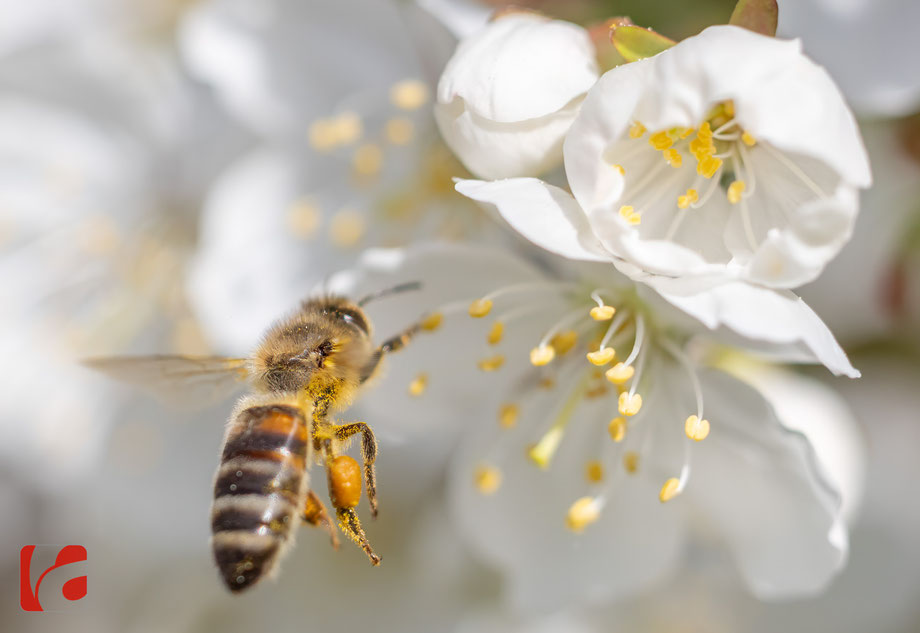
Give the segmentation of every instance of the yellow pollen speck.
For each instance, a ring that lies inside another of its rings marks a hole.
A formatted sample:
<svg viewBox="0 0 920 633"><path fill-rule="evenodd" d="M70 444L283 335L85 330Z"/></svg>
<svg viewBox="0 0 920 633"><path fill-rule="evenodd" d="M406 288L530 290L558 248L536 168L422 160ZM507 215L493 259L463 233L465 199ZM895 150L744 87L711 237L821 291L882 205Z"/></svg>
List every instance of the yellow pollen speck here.
<svg viewBox="0 0 920 633"><path fill-rule="evenodd" d="M502 477L501 472L495 467L485 465L481 465L476 468L474 475L475 486L479 492L485 495L490 495L496 492L500 488Z"/></svg>
<svg viewBox="0 0 920 633"><path fill-rule="evenodd" d="M542 377L538 384L538 387L544 390L550 390L554 388L556 384L555 380L551 377Z"/></svg>
<svg viewBox="0 0 920 633"><path fill-rule="evenodd" d="M616 354L614 348L610 347L606 347L593 352L588 352L586 355L587 359L593 364L597 366L602 366L607 364L613 360Z"/></svg>
<svg viewBox="0 0 920 633"><path fill-rule="evenodd" d="M567 353L577 344L578 336L574 330L567 330L556 334L550 339L550 344L557 355L561 356Z"/></svg>
<svg viewBox="0 0 920 633"><path fill-rule="evenodd" d="M597 460L589 460L585 466L585 474L588 481L592 483L600 483L604 477L604 472L602 464Z"/></svg>
<svg viewBox="0 0 920 633"><path fill-rule="evenodd" d="M429 95L428 86L422 81L415 79L408 79L399 82L392 86L390 93L391 102L397 107L404 110L415 110L421 107L428 101Z"/></svg>
<svg viewBox="0 0 920 633"><path fill-rule="evenodd" d="M694 128L685 128L679 132L679 135L681 139L685 139L692 135L695 132Z"/></svg>
<svg viewBox="0 0 920 633"><path fill-rule="evenodd" d="M745 191L746 185L743 180L734 180L729 186L727 192L727 198L731 204L737 204L741 200L743 192Z"/></svg>
<svg viewBox="0 0 920 633"><path fill-rule="evenodd" d="M555 348L549 345L544 345L532 349L530 353L530 361L535 366L544 366L551 362L555 357Z"/></svg>
<svg viewBox="0 0 920 633"><path fill-rule="evenodd" d="M335 245L343 248L354 247L361 241L365 234L366 230L366 224L363 216L356 211L348 209L344 209L337 212L331 219L329 227L329 235L331 240Z"/></svg>
<svg viewBox="0 0 920 633"><path fill-rule="evenodd" d="M620 207L619 212L620 216L630 224L633 225L637 225L641 223L641 218L639 213L635 212L634 207L629 205L624 205Z"/></svg>
<svg viewBox="0 0 920 633"><path fill-rule="evenodd" d="M701 175L708 179L712 178L718 171L722 165L722 159L711 156L708 156L700 161L697 166L697 172Z"/></svg>
<svg viewBox="0 0 920 633"><path fill-rule="evenodd" d="M615 384L621 385L630 380L633 376L635 372L634 367L625 365L621 361L605 372L606 379Z"/></svg>
<svg viewBox="0 0 920 633"><path fill-rule="evenodd" d="M435 331L442 325L444 318L443 312L434 312L424 318L420 323L420 329L427 331Z"/></svg>
<svg viewBox="0 0 920 633"><path fill-rule="evenodd" d="M679 487L680 481L676 478L669 478L663 485L659 494L659 498L662 503L669 501L679 493Z"/></svg>
<svg viewBox="0 0 920 633"><path fill-rule="evenodd" d="M504 365L505 359L504 355L499 354L495 356L478 361L477 365L479 369L485 372L490 372L498 370Z"/></svg>
<svg viewBox="0 0 920 633"><path fill-rule="evenodd" d="M671 147L673 140L669 134L665 131L659 131L649 136L649 143L655 150L665 150Z"/></svg>
<svg viewBox="0 0 920 633"><path fill-rule="evenodd" d="M629 131L629 136L634 139L640 138L645 134L646 130L645 126L639 122L635 122L631 127Z"/></svg>
<svg viewBox="0 0 920 633"><path fill-rule="evenodd" d="M417 397L422 395L427 388L428 380L428 375L425 373L419 373L413 381L409 384L408 391L411 396Z"/></svg>
<svg viewBox="0 0 920 633"><path fill-rule="evenodd" d="M603 321L610 320L614 315L616 311L615 307L611 306L605 305L603 306L595 306L590 311L590 316L596 321Z"/></svg>
<svg viewBox="0 0 920 633"><path fill-rule="evenodd" d="M315 202L309 199L302 199L293 203L288 211L287 219L288 227L295 236L302 239L308 239L313 237L317 232L322 222L322 216Z"/></svg>
<svg viewBox="0 0 920 633"><path fill-rule="evenodd" d="M757 142L754 136L749 133L745 131L742 135L741 139L744 144L748 146L754 146Z"/></svg>
<svg viewBox="0 0 920 633"><path fill-rule="evenodd" d="M677 168L681 167L682 163L682 156L675 148L671 148L664 151L663 154L666 161L670 166Z"/></svg>
<svg viewBox="0 0 920 633"><path fill-rule="evenodd" d="M352 165L355 172L360 176L373 176L379 173L383 162L383 150L376 144L369 143L360 146L355 151L352 161Z"/></svg>
<svg viewBox="0 0 920 633"><path fill-rule="evenodd" d="M504 326L501 321L497 321L493 323L493 324L487 336L487 342L491 345L495 345L499 343L503 338Z"/></svg>
<svg viewBox="0 0 920 633"><path fill-rule="evenodd" d="M627 423L625 418L621 417L613 418L608 425L608 431L613 441L618 443L622 441L625 437L627 429Z"/></svg>
<svg viewBox="0 0 920 633"><path fill-rule="evenodd" d="M508 403L510 404L503 404L500 408L498 417L500 426L505 429L513 428L516 424L520 414L520 409L518 405Z"/></svg>
<svg viewBox="0 0 920 633"><path fill-rule="evenodd" d="M387 121L385 128L386 139L393 145L406 145L412 140L414 133L414 127L412 121L405 117L395 117Z"/></svg>
<svg viewBox="0 0 920 633"><path fill-rule="evenodd" d="M624 468L629 474L633 474L638 471L639 463L639 454L634 451L628 451L624 454L623 459Z"/></svg>
<svg viewBox="0 0 920 633"><path fill-rule="evenodd" d="M688 438L696 441L700 441L704 439L708 436L710 429L710 423L705 419L701 419L695 415L691 415L686 419L685 426L685 431Z"/></svg>
<svg viewBox="0 0 920 633"><path fill-rule="evenodd" d="M611 166L619 172L621 176L625 176L625 170L623 166L619 164L615 164Z"/></svg>
<svg viewBox="0 0 920 633"><path fill-rule="evenodd" d="M480 318L488 315L491 310L493 303L490 299L483 298L475 300L470 304L469 311L469 316L476 318Z"/></svg>
<svg viewBox="0 0 920 633"><path fill-rule="evenodd" d="M587 526L597 521L600 516L600 509L594 499L590 497L582 497L573 503L568 512L566 518L566 526L574 532L579 533L583 531Z"/></svg>
<svg viewBox="0 0 920 633"><path fill-rule="evenodd" d="M636 393L631 395L627 392L625 392L620 394L618 402L618 410L622 416L633 416L637 414L641 408L642 404L642 398L640 394Z"/></svg>

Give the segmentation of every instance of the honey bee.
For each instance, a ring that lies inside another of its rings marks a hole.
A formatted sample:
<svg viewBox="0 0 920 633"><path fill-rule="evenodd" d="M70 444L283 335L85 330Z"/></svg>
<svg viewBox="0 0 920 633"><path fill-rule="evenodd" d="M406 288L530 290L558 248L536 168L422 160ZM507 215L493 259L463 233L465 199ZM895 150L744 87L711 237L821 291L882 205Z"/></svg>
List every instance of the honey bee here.
<svg viewBox="0 0 920 633"><path fill-rule="evenodd" d="M370 300L419 287L415 282L392 287L355 302L341 296L331 295L308 299L292 315L273 323L250 358L162 356L87 359L85 364L118 379L161 390L172 390L203 384L234 387L248 382L253 392L240 399L229 418L215 484L211 515L213 556L224 582L231 592L241 592L275 571L301 521L328 531L334 548L339 546L336 529L323 502L309 487L308 469L315 461L325 467L330 500L341 530L362 548L375 567L381 559L370 546L355 509L362 496L362 477L372 518L377 516L375 469L378 448L372 428L365 422L335 423L330 416L347 408L380 367L383 357L404 347L422 327L422 320L375 347L371 323L362 307ZM363 468L343 451L350 438L362 436Z"/></svg>

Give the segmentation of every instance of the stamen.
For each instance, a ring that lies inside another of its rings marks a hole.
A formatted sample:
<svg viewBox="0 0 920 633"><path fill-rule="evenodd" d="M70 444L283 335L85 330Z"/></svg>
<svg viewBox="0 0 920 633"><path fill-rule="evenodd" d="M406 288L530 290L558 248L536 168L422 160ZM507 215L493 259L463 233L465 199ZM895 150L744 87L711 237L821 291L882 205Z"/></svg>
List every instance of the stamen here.
<svg viewBox="0 0 920 633"><path fill-rule="evenodd" d="M505 355L499 354L492 357L486 358L478 361L477 365L479 369L485 372L491 372L496 371L504 365L505 359Z"/></svg>
<svg viewBox="0 0 920 633"><path fill-rule="evenodd" d="M520 413L520 409L518 405L511 403L501 405L498 416L500 426L505 429L510 429L516 426Z"/></svg>
<svg viewBox="0 0 920 633"><path fill-rule="evenodd" d="M750 147L755 145L757 141L754 136L746 131L741 134L741 139L744 144Z"/></svg>
<svg viewBox="0 0 920 633"><path fill-rule="evenodd" d="M666 162L670 165L675 168L681 167L682 163L682 157L678 150L673 148L671 148L664 151L663 154Z"/></svg>
<svg viewBox="0 0 920 633"><path fill-rule="evenodd" d="M527 453L529 458L542 469L547 468L558 447L561 442L564 431L570 421L583 397L590 377L590 373L584 373L569 395L550 428L537 443L530 448Z"/></svg>
<svg viewBox="0 0 920 633"><path fill-rule="evenodd" d="M530 361L535 366L544 366L551 362L555 357L555 349L549 345L542 345L532 349L530 353Z"/></svg>
<svg viewBox="0 0 920 633"><path fill-rule="evenodd" d="M422 330L429 331L435 331L442 325L444 318L444 313L440 312L434 312L424 318L419 325Z"/></svg>
<svg viewBox="0 0 920 633"><path fill-rule="evenodd" d="M549 343L558 356L563 356L577 345L578 336L577 332L573 330L567 330L556 334L550 339Z"/></svg>
<svg viewBox="0 0 920 633"><path fill-rule="evenodd" d="M662 337L658 344L681 364L689 376L695 397L697 410L696 417L702 420L704 416L704 400L700 381L692 363L687 355L682 352L675 344L666 338Z"/></svg>
<svg viewBox="0 0 920 633"><path fill-rule="evenodd" d="M628 366L621 362L615 365L606 371L605 376L611 383L618 385L624 384L632 378L636 370L632 366Z"/></svg>
<svg viewBox="0 0 920 633"><path fill-rule="evenodd" d="M748 243L752 251L756 252L758 248L758 244L752 227L750 213L747 202L747 198L742 196L744 185L743 181L735 181L729 188L728 193L729 202L736 203L732 196L733 192L732 189L739 182L741 182L741 191L736 195L742 204L741 212L742 218L742 223ZM737 173L739 168L738 163L737 152L733 154L733 167Z"/></svg>
<svg viewBox="0 0 920 633"><path fill-rule="evenodd" d="M501 472L495 467L486 465L481 465L476 468L474 475L474 479L475 485L479 492L485 495L490 495L495 493L499 488L501 484L502 478Z"/></svg>
<svg viewBox="0 0 920 633"><path fill-rule="evenodd" d="M710 424L707 419L702 419L695 415L690 415L685 422L685 432L688 438L697 442L703 440L708 436L710 429Z"/></svg>
<svg viewBox="0 0 920 633"><path fill-rule="evenodd" d="M665 503L681 492L679 491L680 481L676 478L669 478L664 484L661 489L659 496L660 502Z"/></svg>
<svg viewBox="0 0 920 633"><path fill-rule="evenodd" d="M469 307L469 316L476 318L481 318L489 314L492 308L493 304L492 300L487 298L482 298L473 301Z"/></svg>
<svg viewBox="0 0 920 633"><path fill-rule="evenodd" d="M602 464L597 460L589 460L585 466L585 471L586 479L591 483L599 483L603 481L604 475L604 470Z"/></svg>
<svg viewBox="0 0 920 633"><path fill-rule="evenodd" d="M499 343L503 338L504 326L501 321L497 321L493 323L493 324L487 336L487 342L491 345L495 345Z"/></svg>
<svg viewBox="0 0 920 633"><path fill-rule="evenodd" d="M607 364L613 360L615 356L615 350L611 347L604 347L594 352L589 352L586 354L588 361L597 366L602 366Z"/></svg>
<svg viewBox="0 0 920 633"><path fill-rule="evenodd" d="M621 415L628 416L633 416L637 414L641 408L642 404L642 398L640 394L636 393L624 392L620 394L618 401L618 410Z"/></svg>
<svg viewBox="0 0 920 633"><path fill-rule="evenodd" d="M617 170L620 174L621 176L625 176L625 170L623 166L619 164L613 164L612 167Z"/></svg>
<svg viewBox="0 0 920 633"><path fill-rule="evenodd" d="M595 307L590 310L590 317L596 321L601 321L610 320L615 314L616 310L613 306L605 305L601 305Z"/></svg>
<svg viewBox="0 0 920 633"><path fill-rule="evenodd" d="M760 145L765 149L803 182L809 188L817 195L822 198L828 197L818 185L797 165L790 159L781 152L768 143Z"/></svg>
<svg viewBox="0 0 920 633"><path fill-rule="evenodd" d="M697 190L693 188L688 188L685 195L678 196L678 207L681 209L686 209L693 203L699 200L699 196Z"/></svg>
<svg viewBox="0 0 920 633"><path fill-rule="evenodd" d="M567 514L566 521L566 526L575 533L580 533L589 525L597 521L600 516L601 509L594 498L590 497L582 497L573 503Z"/></svg>
<svg viewBox="0 0 920 633"><path fill-rule="evenodd" d="M638 471L639 463L639 454L634 451L628 451L624 454L623 459L624 468L628 474L634 474Z"/></svg>
<svg viewBox="0 0 920 633"><path fill-rule="evenodd" d="M634 207L629 205L622 205L619 210L619 215L631 225L638 225L641 221L641 217L639 213L635 212Z"/></svg>
<svg viewBox="0 0 920 633"><path fill-rule="evenodd" d="M613 321L607 329L604 336L599 345L599 349L605 348L610 340L622 324L628 314L622 311L617 318ZM607 362L612 359L611 357Z"/></svg>
<svg viewBox="0 0 920 633"><path fill-rule="evenodd" d="M617 417L612 419L608 425L608 431L614 442L622 442L625 437L627 429L627 423L625 418L621 417Z"/></svg>
<svg viewBox="0 0 920 633"><path fill-rule="evenodd" d="M633 347L628 357L624 362L624 365L631 365L637 357L642 347L645 336L645 323L643 318L641 315L637 315L636 320L636 333Z"/></svg>
<svg viewBox="0 0 920 633"><path fill-rule="evenodd" d="M720 183L718 178L711 178L705 193L704 193L703 197L695 202L691 203L691 208L699 208L706 204L711 196L714 194Z"/></svg>
<svg viewBox="0 0 920 633"><path fill-rule="evenodd" d="M421 371L410 383L408 389L409 394L414 397L420 397L425 391L428 384L428 374Z"/></svg>
<svg viewBox="0 0 920 633"><path fill-rule="evenodd" d="M731 204L736 204L741 201L742 195L745 190L746 185L743 180L734 180L729 186L727 190L727 198Z"/></svg>
<svg viewBox="0 0 920 633"><path fill-rule="evenodd" d="M669 134L665 131L660 131L650 135L649 139L649 143L654 149L662 151L670 148L673 143L673 140Z"/></svg>
<svg viewBox="0 0 920 633"><path fill-rule="evenodd" d="M636 139L640 138L644 135L647 130L645 126L641 122L636 121L630 128L629 133L630 138Z"/></svg>
<svg viewBox="0 0 920 633"><path fill-rule="evenodd" d="M723 163L722 159L712 156L708 156L699 162L697 166L697 173L704 176L705 178L710 179L716 174L721 167Z"/></svg>
<svg viewBox="0 0 920 633"><path fill-rule="evenodd" d="M691 127L689 128L685 128L679 132L679 136L682 140L687 138L693 134L694 134L695 130L695 129Z"/></svg>

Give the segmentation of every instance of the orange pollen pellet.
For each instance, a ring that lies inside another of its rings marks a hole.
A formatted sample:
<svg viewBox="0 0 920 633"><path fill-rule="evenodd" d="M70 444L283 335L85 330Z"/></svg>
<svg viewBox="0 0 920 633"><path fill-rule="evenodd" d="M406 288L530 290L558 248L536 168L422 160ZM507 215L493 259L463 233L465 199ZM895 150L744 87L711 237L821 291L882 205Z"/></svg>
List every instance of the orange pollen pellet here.
<svg viewBox="0 0 920 633"><path fill-rule="evenodd" d="M346 455L335 457L329 469L329 489L331 501L336 508L352 508L358 505L362 493L361 470L356 460Z"/></svg>

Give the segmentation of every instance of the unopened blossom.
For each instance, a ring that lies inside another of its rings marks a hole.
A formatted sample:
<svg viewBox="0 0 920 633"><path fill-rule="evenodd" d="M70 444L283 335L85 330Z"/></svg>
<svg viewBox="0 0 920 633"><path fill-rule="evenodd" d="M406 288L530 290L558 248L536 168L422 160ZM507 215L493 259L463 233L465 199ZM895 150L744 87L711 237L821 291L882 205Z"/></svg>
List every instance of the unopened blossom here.
<svg viewBox="0 0 920 633"><path fill-rule="evenodd" d="M596 82L599 73L594 48L587 31L574 24L523 11L501 13L480 31L462 41L445 68L438 85L435 115L443 137L467 168L479 177L492 178L537 175L561 164L563 140L587 91Z"/></svg>
<svg viewBox="0 0 920 633"><path fill-rule="evenodd" d="M683 546L688 513L726 544L751 590L760 597L781 597L819 591L841 567L848 551L838 495L817 467L811 448L803 435L787 431L761 394L728 374L705 367L700 351L715 343L730 346L742 336L723 330L713 336L643 286L637 286L608 267L584 265L559 271L559 259L538 271L513 258L486 251L453 247L422 249L367 258L352 289L422 279L440 295L487 259L492 275L506 278L487 293L429 306L422 322L452 328L447 353L430 354L443 335L436 329L419 335L418 348L400 358L408 400L425 401L444 424L461 424L464 443L453 463L451 482L454 513L475 550L507 576L512 603L530 612L541 612L575 602L591 602L638 592L671 570ZM479 383L478 405L487 410L456 420L445 394L456 388L464 392ZM427 389L413 389L407 376L424 371ZM386 312L405 314L395 300ZM777 345L772 352L781 357L787 350Z"/></svg>
<svg viewBox="0 0 920 633"><path fill-rule="evenodd" d="M651 58L609 70L590 91L566 137L564 148L566 174L572 195L537 180L514 179L489 183L460 182L457 189L478 200L495 204L511 225L537 243L554 251L555 235L545 230L553 216L562 216L581 234L580 243L592 253L579 259L624 260L635 273L679 278L705 284L735 280L773 288L792 288L814 279L849 239L858 209L858 191L871 183L867 157L853 116L827 73L802 54L800 42L769 38L736 26L714 26ZM540 198L541 206L524 208L530 200Z"/></svg>

